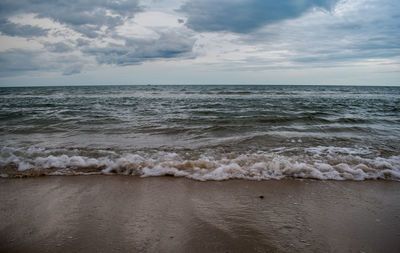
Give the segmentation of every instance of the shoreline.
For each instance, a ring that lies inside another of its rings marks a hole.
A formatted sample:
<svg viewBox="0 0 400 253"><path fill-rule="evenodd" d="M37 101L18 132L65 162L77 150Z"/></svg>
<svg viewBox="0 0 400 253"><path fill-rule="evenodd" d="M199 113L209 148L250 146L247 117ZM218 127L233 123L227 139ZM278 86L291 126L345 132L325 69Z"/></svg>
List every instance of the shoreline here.
<svg viewBox="0 0 400 253"><path fill-rule="evenodd" d="M387 178L384 179L380 178L350 179L337 179L331 178L325 179L313 178L311 177L307 178L291 176L285 176L281 178L273 178L275 177L267 178L239 178L210 179L201 179L193 178L183 175L175 175L171 173L150 175L140 175L117 173L109 172L111 173L97 172L82 172L66 174L51 174L57 171L56 170L52 170L43 170L44 172L32 170L25 173L23 172L19 174L15 173L5 174L6 173L0 174L0 180L29 179L37 178L54 177L122 177L133 178L137 179L158 178L170 178L183 179L191 181L200 182L215 182L238 181L260 182L273 181L303 181L330 182L389 182L400 183L400 180Z"/></svg>
<svg viewBox="0 0 400 253"><path fill-rule="evenodd" d="M267 180L259 181L235 179L223 181L198 181L185 178L167 177L148 177L91 175L87 176L60 176L25 178L20 179L12 178L0 179L0 200L2 204L0 210L0 252L126 252L267 252L400 252L400 188L398 182L385 180L343 181L300 179Z"/></svg>

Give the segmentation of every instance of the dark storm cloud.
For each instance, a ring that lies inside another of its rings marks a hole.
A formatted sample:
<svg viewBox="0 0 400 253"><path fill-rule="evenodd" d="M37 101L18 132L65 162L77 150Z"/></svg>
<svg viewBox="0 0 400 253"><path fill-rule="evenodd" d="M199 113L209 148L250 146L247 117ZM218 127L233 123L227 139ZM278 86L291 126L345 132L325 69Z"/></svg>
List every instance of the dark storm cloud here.
<svg viewBox="0 0 400 253"><path fill-rule="evenodd" d="M123 23L125 18L133 17L135 13L139 12L143 9L139 5L137 0L71 0L67 1L61 0L2 0L0 3L0 13L1 17L10 17L17 14L32 13L36 15L40 18L49 18L53 20L66 25L88 37L96 37L101 27L104 26L109 29L114 27ZM108 12L114 15L107 15Z"/></svg>
<svg viewBox="0 0 400 253"><path fill-rule="evenodd" d="M47 36L49 30L48 29L44 29L36 26L28 25L23 25L17 24L10 22L7 20L0 20L0 30L1 34L9 36L23 37L28 38L44 36Z"/></svg>
<svg viewBox="0 0 400 253"><path fill-rule="evenodd" d="M192 51L195 40L191 37L185 34L181 34L173 31L159 33L159 39L151 40L127 39L126 38L125 45L110 44L106 47L89 47L82 50L84 54L95 56L98 63L102 64L129 65L135 65L140 63L146 61L164 58L164 59L175 58L186 58L193 57Z"/></svg>
<svg viewBox="0 0 400 253"><path fill-rule="evenodd" d="M188 18L186 24L189 28L198 31L228 31L238 33L247 33L268 24L274 23L288 19L296 18L314 7L330 10L338 0L287 0L283 1L273 0L222 0L218 1L210 0L190 0L181 7L180 11L187 14Z"/></svg>

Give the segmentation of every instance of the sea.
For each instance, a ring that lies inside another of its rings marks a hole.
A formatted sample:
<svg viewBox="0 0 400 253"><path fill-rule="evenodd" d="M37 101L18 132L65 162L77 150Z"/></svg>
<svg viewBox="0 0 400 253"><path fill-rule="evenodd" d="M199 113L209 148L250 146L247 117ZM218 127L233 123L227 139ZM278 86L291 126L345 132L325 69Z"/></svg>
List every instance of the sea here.
<svg viewBox="0 0 400 253"><path fill-rule="evenodd" d="M400 180L400 87L393 87L258 85L165 85L111 86L19 87L0 87L0 177L30 177L48 175L122 175L142 177L157 176L184 177L201 181L238 179L253 180L284 179L351 180Z"/></svg>

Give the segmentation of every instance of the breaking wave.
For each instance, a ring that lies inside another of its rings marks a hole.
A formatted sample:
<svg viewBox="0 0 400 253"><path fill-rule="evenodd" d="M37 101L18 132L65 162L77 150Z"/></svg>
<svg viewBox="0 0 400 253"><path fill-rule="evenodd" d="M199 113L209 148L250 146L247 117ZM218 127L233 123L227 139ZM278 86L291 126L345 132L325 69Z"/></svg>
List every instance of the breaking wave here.
<svg viewBox="0 0 400 253"><path fill-rule="evenodd" d="M157 151L151 152L119 152L107 150L86 153L80 150L50 150L34 148L25 149L5 147L1 149L0 158L0 177L14 177L48 175L71 175L112 174L131 175L143 177L156 176L167 176L184 177L201 181L237 179L258 180L293 178L328 180L358 180L379 179L400 181L400 156L382 157L377 156L366 149L358 149L335 147L319 147L296 149L280 148L269 151L265 151L242 153L220 153L211 151L199 153L178 151L174 152Z"/></svg>

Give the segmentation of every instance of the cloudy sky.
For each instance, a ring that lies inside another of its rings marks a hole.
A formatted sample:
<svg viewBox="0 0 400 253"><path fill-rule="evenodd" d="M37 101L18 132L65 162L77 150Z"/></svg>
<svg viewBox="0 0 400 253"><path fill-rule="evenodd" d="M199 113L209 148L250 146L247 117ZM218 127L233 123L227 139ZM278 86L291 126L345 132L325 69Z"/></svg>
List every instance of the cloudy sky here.
<svg viewBox="0 0 400 253"><path fill-rule="evenodd" d="M330 84L353 85L400 85L400 1L394 0L210 0L0 0L0 85L51 85L116 84Z"/></svg>

